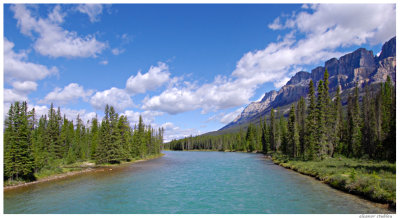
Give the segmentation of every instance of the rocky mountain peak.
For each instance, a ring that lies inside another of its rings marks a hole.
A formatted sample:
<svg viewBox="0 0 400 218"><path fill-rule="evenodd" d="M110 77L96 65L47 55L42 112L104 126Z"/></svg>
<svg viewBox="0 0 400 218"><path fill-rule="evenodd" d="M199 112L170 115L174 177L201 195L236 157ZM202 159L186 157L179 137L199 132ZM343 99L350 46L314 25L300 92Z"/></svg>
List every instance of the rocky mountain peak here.
<svg viewBox="0 0 400 218"><path fill-rule="evenodd" d="M302 82L303 81L308 80L310 77L310 73L309 73L305 71L302 71L298 72L288 81L286 85L294 85Z"/></svg>
<svg viewBox="0 0 400 218"><path fill-rule="evenodd" d="M379 56L379 61L384 59L388 57L395 57L396 55L396 37L395 37L391 39L383 45L382 50Z"/></svg>
<svg viewBox="0 0 400 218"><path fill-rule="evenodd" d="M320 66L313 69L311 73L304 71L297 72L278 92L274 91L267 92L261 101L249 104L237 118L222 129L229 128L233 126L249 122L270 113L271 108L283 107L291 104L299 100L301 96L306 97L308 92L308 85L311 78L317 87L317 81L322 80L326 68L329 73L329 91L332 93L336 91L336 87L340 86L342 90L352 89L357 84L360 86L367 83L376 83L385 81L387 76L390 76L395 83L396 73L396 38L394 37L382 45L382 50L379 57L374 57L373 52L364 48L360 48L351 53L345 55L339 58L332 58L326 61L324 66Z"/></svg>

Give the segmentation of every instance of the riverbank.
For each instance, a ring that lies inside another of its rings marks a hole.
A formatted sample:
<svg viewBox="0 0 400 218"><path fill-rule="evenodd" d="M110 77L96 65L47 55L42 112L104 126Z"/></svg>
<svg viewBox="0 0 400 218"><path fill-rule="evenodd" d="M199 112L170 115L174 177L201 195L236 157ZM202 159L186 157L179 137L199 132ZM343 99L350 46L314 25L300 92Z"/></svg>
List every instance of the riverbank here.
<svg viewBox="0 0 400 218"><path fill-rule="evenodd" d="M378 161L343 158L329 158L322 161L311 161L291 160L284 156L275 154L268 157L276 164L295 171L305 175L311 176L335 188L351 194L357 195L369 200L379 203L387 204L388 208L396 208L396 164L385 161L378 162Z"/></svg>
<svg viewBox="0 0 400 218"><path fill-rule="evenodd" d="M119 164L112 164L96 165L91 162L83 162L75 163L71 165L68 165L61 167L61 171L54 173L50 174L46 173L42 174L39 174L37 181L25 182L21 181L12 183L7 183L5 180L3 190L5 191L17 188L31 185L46 182L62 179L73 176L90 172L97 171L97 170L102 171L106 168L110 168L110 169L118 167L123 167L132 164L158 158L164 156L161 152L160 154L147 156L142 159L135 159L131 161L127 162L122 162Z"/></svg>

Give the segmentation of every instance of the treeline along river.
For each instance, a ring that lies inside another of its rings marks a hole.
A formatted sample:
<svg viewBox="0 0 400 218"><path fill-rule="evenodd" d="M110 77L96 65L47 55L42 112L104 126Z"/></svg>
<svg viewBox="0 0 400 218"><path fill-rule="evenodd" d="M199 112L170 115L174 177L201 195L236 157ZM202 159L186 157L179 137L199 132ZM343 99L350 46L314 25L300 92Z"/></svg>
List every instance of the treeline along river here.
<svg viewBox="0 0 400 218"><path fill-rule="evenodd" d="M133 164L122 167L106 168L102 171L94 171L81 175L51 182L46 182L4 191L4 213L11 213L182 213L320 213L391 213L378 205L334 189L312 178L304 176L276 165L260 154L226 152L164 151L165 156L152 160Z"/></svg>

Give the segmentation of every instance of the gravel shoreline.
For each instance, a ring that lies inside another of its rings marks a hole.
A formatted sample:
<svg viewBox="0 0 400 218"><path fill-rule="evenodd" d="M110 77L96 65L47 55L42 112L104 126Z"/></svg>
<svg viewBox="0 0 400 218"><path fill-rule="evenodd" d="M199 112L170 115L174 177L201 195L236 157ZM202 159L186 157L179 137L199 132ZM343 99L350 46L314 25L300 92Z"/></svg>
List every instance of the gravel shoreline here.
<svg viewBox="0 0 400 218"><path fill-rule="evenodd" d="M80 174L89 173L87 172L103 171L106 169L112 170L112 168L119 167L127 166L128 165L145 161L158 158L163 156L163 154L161 154L151 158L147 158L130 162L122 163L118 165L100 166L86 167L79 170L64 173L48 176L50 177L43 178L36 181L21 183L13 185L5 186L3 187L3 191L6 191L18 188L46 182L62 179Z"/></svg>

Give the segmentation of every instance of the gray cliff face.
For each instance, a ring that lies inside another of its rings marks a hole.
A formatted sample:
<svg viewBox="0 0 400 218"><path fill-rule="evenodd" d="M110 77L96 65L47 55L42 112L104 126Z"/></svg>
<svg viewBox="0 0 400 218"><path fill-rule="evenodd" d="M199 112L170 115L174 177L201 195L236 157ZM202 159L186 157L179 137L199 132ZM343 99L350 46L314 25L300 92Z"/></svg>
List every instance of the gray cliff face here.
<svg viewBox="0 0 400 218"><path fill-rule="evenodd" d="M395 57L396 55L396 37L394 37L384 44L382 48L382 51L379 57L379 61L384 59L388 57Z"/></svg>
<svg viewBox="0 0 400 218"><path fill-rule="evenodd" d="M240 115L222 129L230 128L230 127L248 122L255 118L269 114L271 108L276 108L290 104L299 100L301 96L306 97L308 92L308 86L311 78L317 88L318 81L323 79L325 68L329 73L329 89L330 93L334 93L339 85L343 91L354 88L356 84L360 87L366 84L370 84L384 82L389 75L395 83L396 75L396 38L394 37L383 45L381 53L379 57L374 57L373 52L369 51L364 48L360 48L353 52L345 55L339 58L333 58L325 62L325 67L320 66L313 69L310 73L303 71L296 73L278 92L274 91L267 92L261 102L253 102L246 107Z"/></svg>
<svg viewBox="0 0 400 218"><path fill-rule="evenodd" d="M266 109L275 99L277 95L277 92L274 90L265 94L262 100L258 102L253 102L246 107L239 116L235 118L236 119L231 122L236 122L244 118L244 119L247 117L252 117L260 113Z"/></svg>

